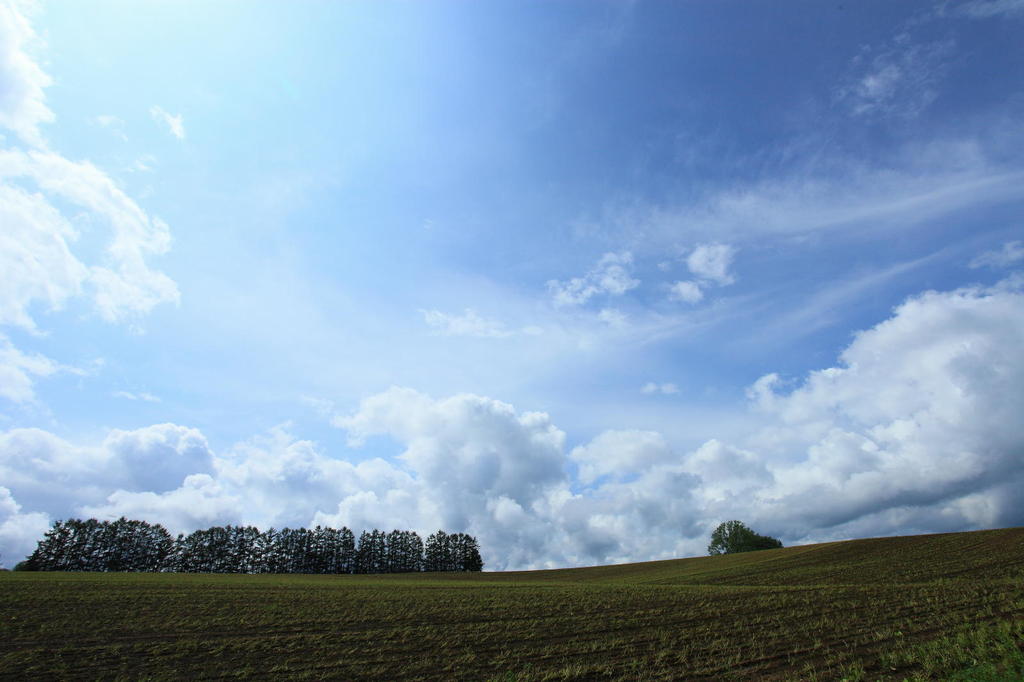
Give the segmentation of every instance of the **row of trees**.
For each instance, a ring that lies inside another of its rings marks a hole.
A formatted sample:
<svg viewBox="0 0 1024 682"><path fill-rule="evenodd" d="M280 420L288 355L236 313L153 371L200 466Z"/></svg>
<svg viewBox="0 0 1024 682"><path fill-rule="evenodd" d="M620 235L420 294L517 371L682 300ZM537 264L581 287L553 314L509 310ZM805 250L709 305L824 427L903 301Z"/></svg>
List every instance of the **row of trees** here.
<svg viewBox="0 0 1024 682"><path fill-rule="evenodd" d="M354 533L346 527L339 529L320 527L261 531L251 526L214 527L173 537L162 525L122 518L112 522L74 519L56 522L39 543L35 551L19 566L22 570L61 571L196 572L223 573L308 573L337 574L396 573L426 571L481 571L483 564L476 539L468 534L439 531L430 535L425 542L413 531L362 531L357 542Z"/></svg>

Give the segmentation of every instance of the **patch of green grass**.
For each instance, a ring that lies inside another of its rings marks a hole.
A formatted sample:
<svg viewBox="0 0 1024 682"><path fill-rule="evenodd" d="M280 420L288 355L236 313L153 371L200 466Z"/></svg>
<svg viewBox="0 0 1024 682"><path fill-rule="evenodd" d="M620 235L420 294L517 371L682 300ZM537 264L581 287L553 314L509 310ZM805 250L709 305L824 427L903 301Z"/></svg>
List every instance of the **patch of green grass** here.
<svg viewBox="0 0 1024 682"><path fill-rule="evenodd" d="M1024 679L1024 620L1009 620L959 627L949 634L923 643L899 647L882 655L880 664L893 670L908 669L912 671L910 680L955 680L961 682L1016 682Z"/></svg>

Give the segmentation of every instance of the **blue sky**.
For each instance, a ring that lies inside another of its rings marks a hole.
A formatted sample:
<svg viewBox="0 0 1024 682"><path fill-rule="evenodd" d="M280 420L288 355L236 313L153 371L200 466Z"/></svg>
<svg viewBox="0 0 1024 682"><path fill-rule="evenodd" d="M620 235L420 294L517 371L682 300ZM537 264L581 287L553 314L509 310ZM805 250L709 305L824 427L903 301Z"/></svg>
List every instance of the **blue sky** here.
<svg viewBox="0 0 1024 682"><path fill-rule="evenodd" d="M51 521L70 516L135 516L183 530L223 523L445 529L477 534L489 568L561 566L698 554L718 521L737 517L788 542L1024 524L1024 512L1009 486L1023 476L1022 393L1024 186L1024 4L1016 0L951 3L591 2L6 2L0 17L0 266L0 553L7 564L27 552Z"/></svg>

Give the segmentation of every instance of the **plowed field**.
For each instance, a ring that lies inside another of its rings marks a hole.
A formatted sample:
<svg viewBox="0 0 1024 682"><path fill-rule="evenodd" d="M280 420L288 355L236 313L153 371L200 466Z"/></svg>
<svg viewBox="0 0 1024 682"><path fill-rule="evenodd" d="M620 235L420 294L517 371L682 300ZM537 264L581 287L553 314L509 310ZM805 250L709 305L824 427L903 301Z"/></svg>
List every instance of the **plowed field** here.
<svg viewBox="0 0 1024 682"><path fill-rule="evenodd" d="M0 573L0 678L57 679L305 678L310 679L674 679L951 679L1021 679L1024 670L1024 528L980 532L849 541L725 556L553 571L375 576L248 576L233 575Z"/></svg>

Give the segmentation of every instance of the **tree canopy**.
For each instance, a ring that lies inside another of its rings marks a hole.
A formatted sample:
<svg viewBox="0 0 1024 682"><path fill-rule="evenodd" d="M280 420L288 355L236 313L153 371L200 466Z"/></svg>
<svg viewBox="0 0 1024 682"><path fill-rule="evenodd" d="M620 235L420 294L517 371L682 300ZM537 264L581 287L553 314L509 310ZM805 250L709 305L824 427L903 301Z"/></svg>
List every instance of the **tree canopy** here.
<svg viewBox="0 0 1024 682"><path fill-rule="evenodd" d="M237 573L396 573L426 571L481 571L483 565L477 540L472 536L460 533L450 534L440 530L428 537L425 544L416 532L401 530L386 532L377 529L362 532L357 543L354 533L346 527L339 529L320 527L261 531L254 527L231 526L207 528L173 538L162 525L121 518L115 521L69 519L56 522L39 543L36 549L16 570L54 571L129 571Z"/></svg>
<svg viewBox="0 0 1024 682"><path fill-rule="evenodd" d="M778 539L756 533L739 520L731 520L722 523L713 531L708 549L710 555L730 554L735 553L778 548L784 546Z"/></svg>

